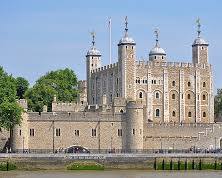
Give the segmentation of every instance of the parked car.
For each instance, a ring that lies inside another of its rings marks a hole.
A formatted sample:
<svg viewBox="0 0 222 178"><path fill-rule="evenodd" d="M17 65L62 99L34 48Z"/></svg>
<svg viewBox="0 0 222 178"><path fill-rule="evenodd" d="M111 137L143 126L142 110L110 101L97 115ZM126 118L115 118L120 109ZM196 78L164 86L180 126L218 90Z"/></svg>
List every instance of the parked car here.
<svg viewBox="0 0 222 178"><path fill-rule="evenodd" d="M70 147L66 149L65 148L65 153L89 153L91 152L87 149L83 147L79 146L72 146Z"/></svg>

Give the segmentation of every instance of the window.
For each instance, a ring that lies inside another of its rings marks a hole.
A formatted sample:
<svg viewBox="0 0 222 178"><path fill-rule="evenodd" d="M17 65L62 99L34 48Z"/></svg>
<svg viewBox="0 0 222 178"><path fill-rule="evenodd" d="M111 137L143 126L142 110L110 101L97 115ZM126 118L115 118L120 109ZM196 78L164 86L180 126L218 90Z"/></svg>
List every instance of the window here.
<svg viewBox="0 0 222 178"><path fill-rule="evenodd" d="M120 113L123 113L123 109L122 110L121 108Z"/></svg>
<svg viewBox="0 0 222 178"><path fill-rule="evenodd" d="M172 81L172 86L175 86L175 81Z"/></svg>
<svg viewBox="0 0 222 178"><path fill-rule="evenodd" d="M189 83L188 81L188 87L192 86L191 85L190 81Z"/></svg>
<svg viewBox="0 0 222 178"><path fill-rule="evenodd" d="M175 99L175 94L172 94L172 99Z"/></svg>
<svg viewBox="0 0 222 178"><path fill-rule="evenodd" d="M126 48L127 50L127 45Z"/></svg>
<svg viewBox="0 0 222 178"><path fill-rule="evenodd" d="M154 58L156 59L156 55Z"/></svg>
<svg viewBox="0 0 222 178"><path fill-rule="evenodd" d="M112 102L112 94L110 94L110 102Z"/></svg>
<svg viewBox="0 0 222 178"><path fill-rule="evenodd" d="M203 95L203 100L206 100L206 95Z"/></svg>
<svg viewBox="0 0 222 178"><path fill-rule="evenodd" d="M135 129L132 129L132 134L135 135Z"/></svg>
<svg viewBox="0 0 222 178"><path fill-rule="evenodd" d="M147 80L145 80L146 85L147 84Z"/></svg>
<svg viewBox="0 0 222 178"><path fill-rule="evenodd" d="M93 105L95 101L94 97L93 96L92 101L93 99Z"/></svg>
<svg viewBox="0 0 222 178"><path fill-rule="evenodd" d="M56 136L60 136L60 128L57 128L56 131Z"/></svg>
<svg viewBox="0 0 222 178"><path fill-rule="evenodd" d="M172 114L173 117L177 116L176 115L175 111L173 111Z"/></svg>
<svg viewBox="0 0 222 178"><path fill-rule="evenodd" d="M192 115L192 113L190 112L188 112L188 117L191 117Z"/></svg>
<svg viewBox="0 0 222 178"><path fill-rule="evenodd" d="M116 93L116 96L119 97L119 93Z"/></svg>
<svg viewBox="0 0 222 178"><path fill-rule="evenodd" d="M141 91L139 94L139 98L143 98L143 93Z"/></svg>
<svg viewBox="0 0 222 178"><path fill-rule="evenodd" d="M20 128L19 133L20 137L22 133L21 129Z"/></svg>
<svg viewBox="0 0 222 178"><path fill-rule="evenodd" d="M156 84L156 80L154 80L154 84Z"/></svg>
<svg viewBox="0 0 222 178"><path fill-rule="evenodd" d="M117 79L116 77L116 83L118 86L119 81L118 77Z"/></svg>
<svg viewBox="0 0 222 178"><path fill-rule="evenodd" d="M187 99L190 99L190 94L188 94L187 97Z"/></svg>
<svg viewBox="0 0 222 178"><path fill-rule="evenodd" d="M206 87L206 82L203 82L203 87Z"/></svg>
<svg viewBox="0 0 222 178"><path fill-rule="evenodd" d="M206 112L203 112L203 117L206 117Z"/></svg>
<svg viewBox="0 0 222 178"><path fill-rule="evenodd" d="M122 129L118 129L118 136L121 137L122 135Z"/></svg>
<svg viewBox="0 0 222 178"><path fill-rule="evenodd" d="M82 106L83 105L83 101L81 101Z"/></svg>
<svg viewBox="0 0 222 178"><path fill-rule="evenodd" d="M79 130L75 130L75 136L79 136L80 134L79 135Z"/></svg>
<svg viewBox="0 0 222 178"><path fill-rule="evenodd" d="M34 130L35 129L30 129L30 136L34 136L35 135Z"/></svg>
<svg viewBox="0 0 222 178"><path fill-rule="evenodd" d="M155 97L157 99L159 99L160 95L159 97L159 92L156 92Z"/></svg>
<svg viewBox="0 0 222 178"><path fill-rule="evenodd" d="M156 109L156 114L155 112L156 117L159 117L160 115L160 110L158 109Z"/></svg>
<svg viewBox="0 0 222 178"><path fill-rule="evenodd" d="M163 59L164 59L163 55L162 58Z"/></svg>
<svg viewBox="0 0 222 178"><path fill-rule="evenodd" d="M96 137L96 129L92 129L92 136L95 137Z"/></svg>

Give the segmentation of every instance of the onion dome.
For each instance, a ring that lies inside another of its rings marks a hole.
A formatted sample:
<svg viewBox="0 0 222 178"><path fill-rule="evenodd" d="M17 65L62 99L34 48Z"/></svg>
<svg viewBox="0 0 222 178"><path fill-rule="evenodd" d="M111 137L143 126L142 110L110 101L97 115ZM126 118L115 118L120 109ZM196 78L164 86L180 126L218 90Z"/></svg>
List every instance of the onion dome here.
<svg viewBox="0 0 222 178"><path fill-rule="evenodd" d="M135 45L136 44L132 37L129 37L128 32L128 19L126 15L125 22L125 33L123 38L121 38L118 45L129 44Z"/></svg>
<svg viewBox="0 0 222 178"><path fill-rule="evenodd" d="M101 56L101 54L99 50L97 48L96 50L95 43L95 32L93 32L91 33L92 37L92 46L88 51L86 56Z"/></svg>

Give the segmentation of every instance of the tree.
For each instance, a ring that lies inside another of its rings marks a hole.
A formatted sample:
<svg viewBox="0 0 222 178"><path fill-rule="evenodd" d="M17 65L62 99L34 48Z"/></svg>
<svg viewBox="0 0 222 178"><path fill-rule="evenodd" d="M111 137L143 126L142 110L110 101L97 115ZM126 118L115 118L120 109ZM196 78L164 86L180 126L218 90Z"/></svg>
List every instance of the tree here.
<svg viewBox="0 0 222 178"><path fill-rule="evenodd" d="M78 91L77 87L78 83L76 75L73 70L66 68L67 69L63 69L49 72L45 75L41 77L37 80L35 85L26 92L25 97L28 101L28 106L30 110L38 112L41 112L43 108L43 105L47 105L49 112L51 109L51 104L53 100L53 96L56 95L59 101L66 102L66 101L70 102L75 101L77 97Z"/></svg>
<svg viewBox="0 0 222 178"><path fill-rule="evenodd" d="M27 90L29 86L29 82L24 78L22 77L17 77L16 80L17 87L16 85L17 89L17 95L19 99L24 99L24 95Z"/></svg>
<svg viewBox="0 0 222 178"><path fill-rule="evenodd" d="M4 71L2 67L0 67L0 127L2 127L8 130L10 130L9 147L11 147L12 130L15 125L20 123L22 118L22 110L23 110L19 105L16 100L17 98L16 94L17 94L16 90L17 82L16 84L16 79L9 75Z"/></svg>
<svg viewBox="0 0 222 178"><path fill-rule="evenodd" d="M217 91L217 95L215 96L214 100L215 104L214 102L215 109L214 107L215 117L221 117L222 115L222 89L218 89Z"/></svg>

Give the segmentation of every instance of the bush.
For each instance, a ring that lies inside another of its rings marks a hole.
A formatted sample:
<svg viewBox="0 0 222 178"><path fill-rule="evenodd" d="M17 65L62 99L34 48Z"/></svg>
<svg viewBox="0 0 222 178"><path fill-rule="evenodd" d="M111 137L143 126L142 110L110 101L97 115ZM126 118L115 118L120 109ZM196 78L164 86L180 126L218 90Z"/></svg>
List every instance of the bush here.
<svg viewBox="0 0 222 178"><path fill-rule="evenodd" d="M16 165L14 163L10 162L1 162L0 165L0 171L4 171L15 170L16 169Z"/></svg>
<svg viewBox="0 0 222 178"><path fill-rule="evenodd" d="M98 163L94 162L76 162L69 164L67 167L68 170L104 170L104 166Z"/></svg>

